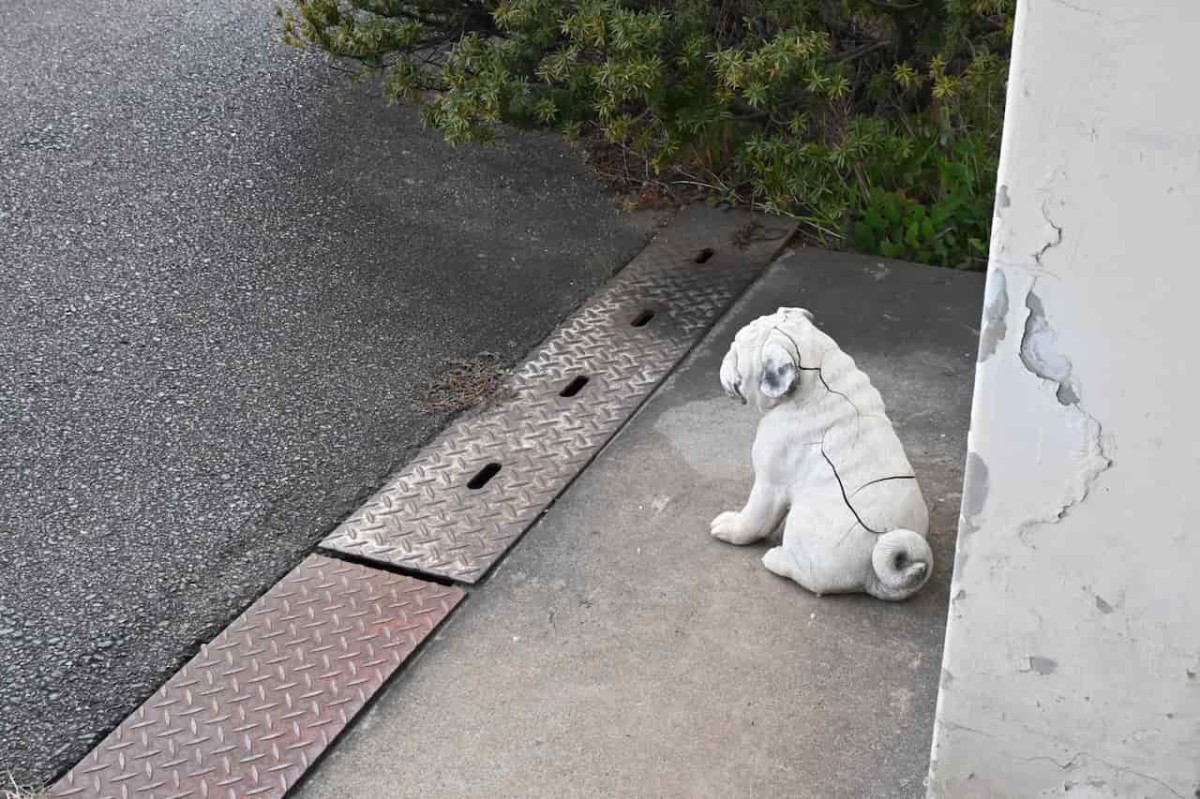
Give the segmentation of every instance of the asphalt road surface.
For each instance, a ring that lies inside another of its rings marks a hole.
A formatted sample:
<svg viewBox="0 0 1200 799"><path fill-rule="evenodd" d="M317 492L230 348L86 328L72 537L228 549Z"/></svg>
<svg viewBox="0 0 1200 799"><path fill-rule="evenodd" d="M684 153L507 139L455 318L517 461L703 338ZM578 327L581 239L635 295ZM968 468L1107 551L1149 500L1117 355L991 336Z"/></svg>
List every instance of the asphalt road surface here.
<svg viewBox="0 0 1200 799"><path fill-rule="evenodd" d="M520 137L490 149L448 147L408 109L387 107L311 58L280 45L271 0L65 1L7 0L0 5L0 765L26 784L51 779L74 762L210 637L293 564L446 419L423 411L419 396L448 360L490 351L513 362L644 243L644 232L588 180L576 156L555 138Z"/></svg>

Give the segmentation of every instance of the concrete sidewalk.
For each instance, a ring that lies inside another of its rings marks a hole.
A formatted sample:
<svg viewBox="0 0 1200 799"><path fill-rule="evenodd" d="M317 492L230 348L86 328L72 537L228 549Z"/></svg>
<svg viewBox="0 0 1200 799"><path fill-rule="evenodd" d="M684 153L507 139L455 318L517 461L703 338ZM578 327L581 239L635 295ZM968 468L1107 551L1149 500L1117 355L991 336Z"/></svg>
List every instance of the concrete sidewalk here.
<svg viewBox="0 0 1200 799"><path fill-rule="evenodd" d="M587 797L610 796L922 797L936 694L971 395L982 277L805 250L782 258L721 323L621 435L606 449L396 682L295 795L310 799L429 797ZM859 596L817 598L766 571L758 561L767 545L733 548L708 536L708 521L720 511L741 506L751 480L749 452L757 415L724 397L717 380L719 362L736 329L783 304L807 307L869 374L884 396L931 506L936 575L921 594L905 604L887 604Z"/></svg>

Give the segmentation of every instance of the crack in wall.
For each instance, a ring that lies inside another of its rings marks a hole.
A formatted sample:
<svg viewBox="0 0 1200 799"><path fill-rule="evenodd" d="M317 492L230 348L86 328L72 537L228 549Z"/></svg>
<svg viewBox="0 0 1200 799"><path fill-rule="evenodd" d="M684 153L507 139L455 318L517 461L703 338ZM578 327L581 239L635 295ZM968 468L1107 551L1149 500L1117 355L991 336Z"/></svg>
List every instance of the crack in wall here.
<svg viewBox="0 0 1200 799"><path fill-rule="evenodd" d="M1102 769L1097 769L1096 764L1106 767L1119 779L1126 774L1159 787L1178 799L1186 799L1184 795L1163 779L1141 770L1116 763L1085 750L1076 750L1065 760L1049 755L1021 756L1014 754L1012 759L1024 763L1049 763L1057 769L1079 779L1083 779L1089 787L1103 788L1109 781L1102 778L1097 772L1104 773ZM940 727L952 732L962 732L974 734L990 740L996 740L997 736L979 729L941 719L937 719L936 724ZM1066 782L1063 786L1068 793L1074 783ZM1200 797L1200 787L1194 795Z"/></svg>
<svg viewBox="0 0 1200 799"><path fill-rule="evenodd" d="M1185 799L1185 795L1179 792L1167 782L1153 775L1129 766L1121 765L1086 751L1076 752L1066 763L1059 763L1053 758L1044 756L1020 758L1027 762L1046 760L1052 762L1062 770L1076 773L1089 770L1093 767L1091 761L1099 763L1115 772L1118 778L1128 773L1135 777L1160 787L1179 799ZM1094 774L1088 774L1089 784L1099 783L1103 785L1106 781L1099 778ZM1200 796L1200 789L1195 795Z"/></svg>
<svg viewBox="0 0 1200 799"><path fill-rule="evenodd" d="M1088 8L1069 2L1066 0L1053 0L1055 3L1078 12L1099 18L1103 18L1103 14L1097 10Z"/></svg>
<svg viewBox="0 0 1200 799"><path fill-rule="evenodd" d="M1061 245L1063 241L1063 228L1055 223L1050 217L1047 206L1044 202L1041 209L1044 219L1054 231L1055 235L1054 239L1045 243L1033 256L1035 261L1039 267L1043 266L1042 258L1050 250Z"/></svg>
<svg viewBox="0 0 1200 799"><path fill-rule="evenodd" d="M1038 281L1034 280L1025 296L1025 306L1028 313L1019 350L1019 359L1028 372L1055 385L1055 398L1067 414L1078 414L1077 420L1087 431L1085 444L1088 463L1081 463L1076 476L1081 480L1068 484L1065 500L1054 513L1025 520L1018 526L1018 536L1027 544L1026 534L1034 527L1042 523L1054 524L1065 518L1074 507L1086 500L1094 484L1101 474L1113 466L1113 461L1105 451L1102 424L1082 407L1082 396L1074 377L1072 360L1059 349L1056 332L1050 323L1043 300L1035 291ZM1061 228L1056 228L1059 232L1061 242Z"/></svg>
<svg viewBox="0 0 1200 799"><path fill-rule="evenodd" d="M1087 756L1087 752L1076 752L1066 762L1061 762L1052 756L1044 755L1017 758L1023 762L1049 762L1061 770L1068 770L1073 768L1077 765L1076 761Z"/></svg>
<svg viewBox="0 0 1200 799"><path fill-rule="evenodd" d="M1174 789L1171 785L1160 779L1148 773L1126 766L1119 765L1099 757L1089 755L1089 757L1093 757L1098 761L1111 768L1119 775L1123 773L1128 773L1153 783L1165 789L1175 796L1179 799L1185 799L1185 796ZM1200 788L1197 788L1196 796L1200 796Z"/></svg>

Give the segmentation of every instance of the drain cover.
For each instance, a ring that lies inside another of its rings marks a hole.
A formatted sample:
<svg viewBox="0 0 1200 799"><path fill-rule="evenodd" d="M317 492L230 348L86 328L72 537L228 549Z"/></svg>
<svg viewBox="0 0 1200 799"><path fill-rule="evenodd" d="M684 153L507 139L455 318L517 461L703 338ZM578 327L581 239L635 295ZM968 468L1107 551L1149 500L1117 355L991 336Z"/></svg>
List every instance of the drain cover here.
<svg viewBox="0 0 1200 799"><path fill-rule="evenodd" d="M464 596L460 590L314 555L309 557L272 588L173 677L49 791L52 797L143 797L147 799L282 797L388 678Z"/></svg>
<svg viewBox="0 0 1200 799"><path fill-rule="evenodd" d="M321 544L324 548L471 584L480 579L611 437L779 250L792 226L771 220L764 229L761 216L699 207L685 212L608 284L548 338L512 375L492 405L451 425Z"/></svg>

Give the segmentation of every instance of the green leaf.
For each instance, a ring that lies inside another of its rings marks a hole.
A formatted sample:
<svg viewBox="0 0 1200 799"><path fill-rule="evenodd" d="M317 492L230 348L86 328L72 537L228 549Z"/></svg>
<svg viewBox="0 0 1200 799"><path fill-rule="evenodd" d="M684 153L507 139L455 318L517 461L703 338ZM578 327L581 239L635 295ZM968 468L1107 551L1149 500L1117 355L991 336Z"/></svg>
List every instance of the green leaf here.
<svg viewBox="0 0 1200 799"><path fill-rule="evenodd" d="M920 246L920 229L919 222L914 220L907 225L905 232L904 241L909 246L915 249Z"/></svg>
<svg viewBox="0 0 1200 799"><path fill-rule="evenodd" d="M936 238L936 231L932 219L927 217L928 218L923 219L921 225L921 233L923 238L927 240L932 240Z"/></svg>
<svg viewBox="0 0 1200 799"><path fill-rule="evenodd" d="M875 238L871 226L859 220L854 227L854 234L855 244L856 248L870 251L874 248Z"/></svg>

